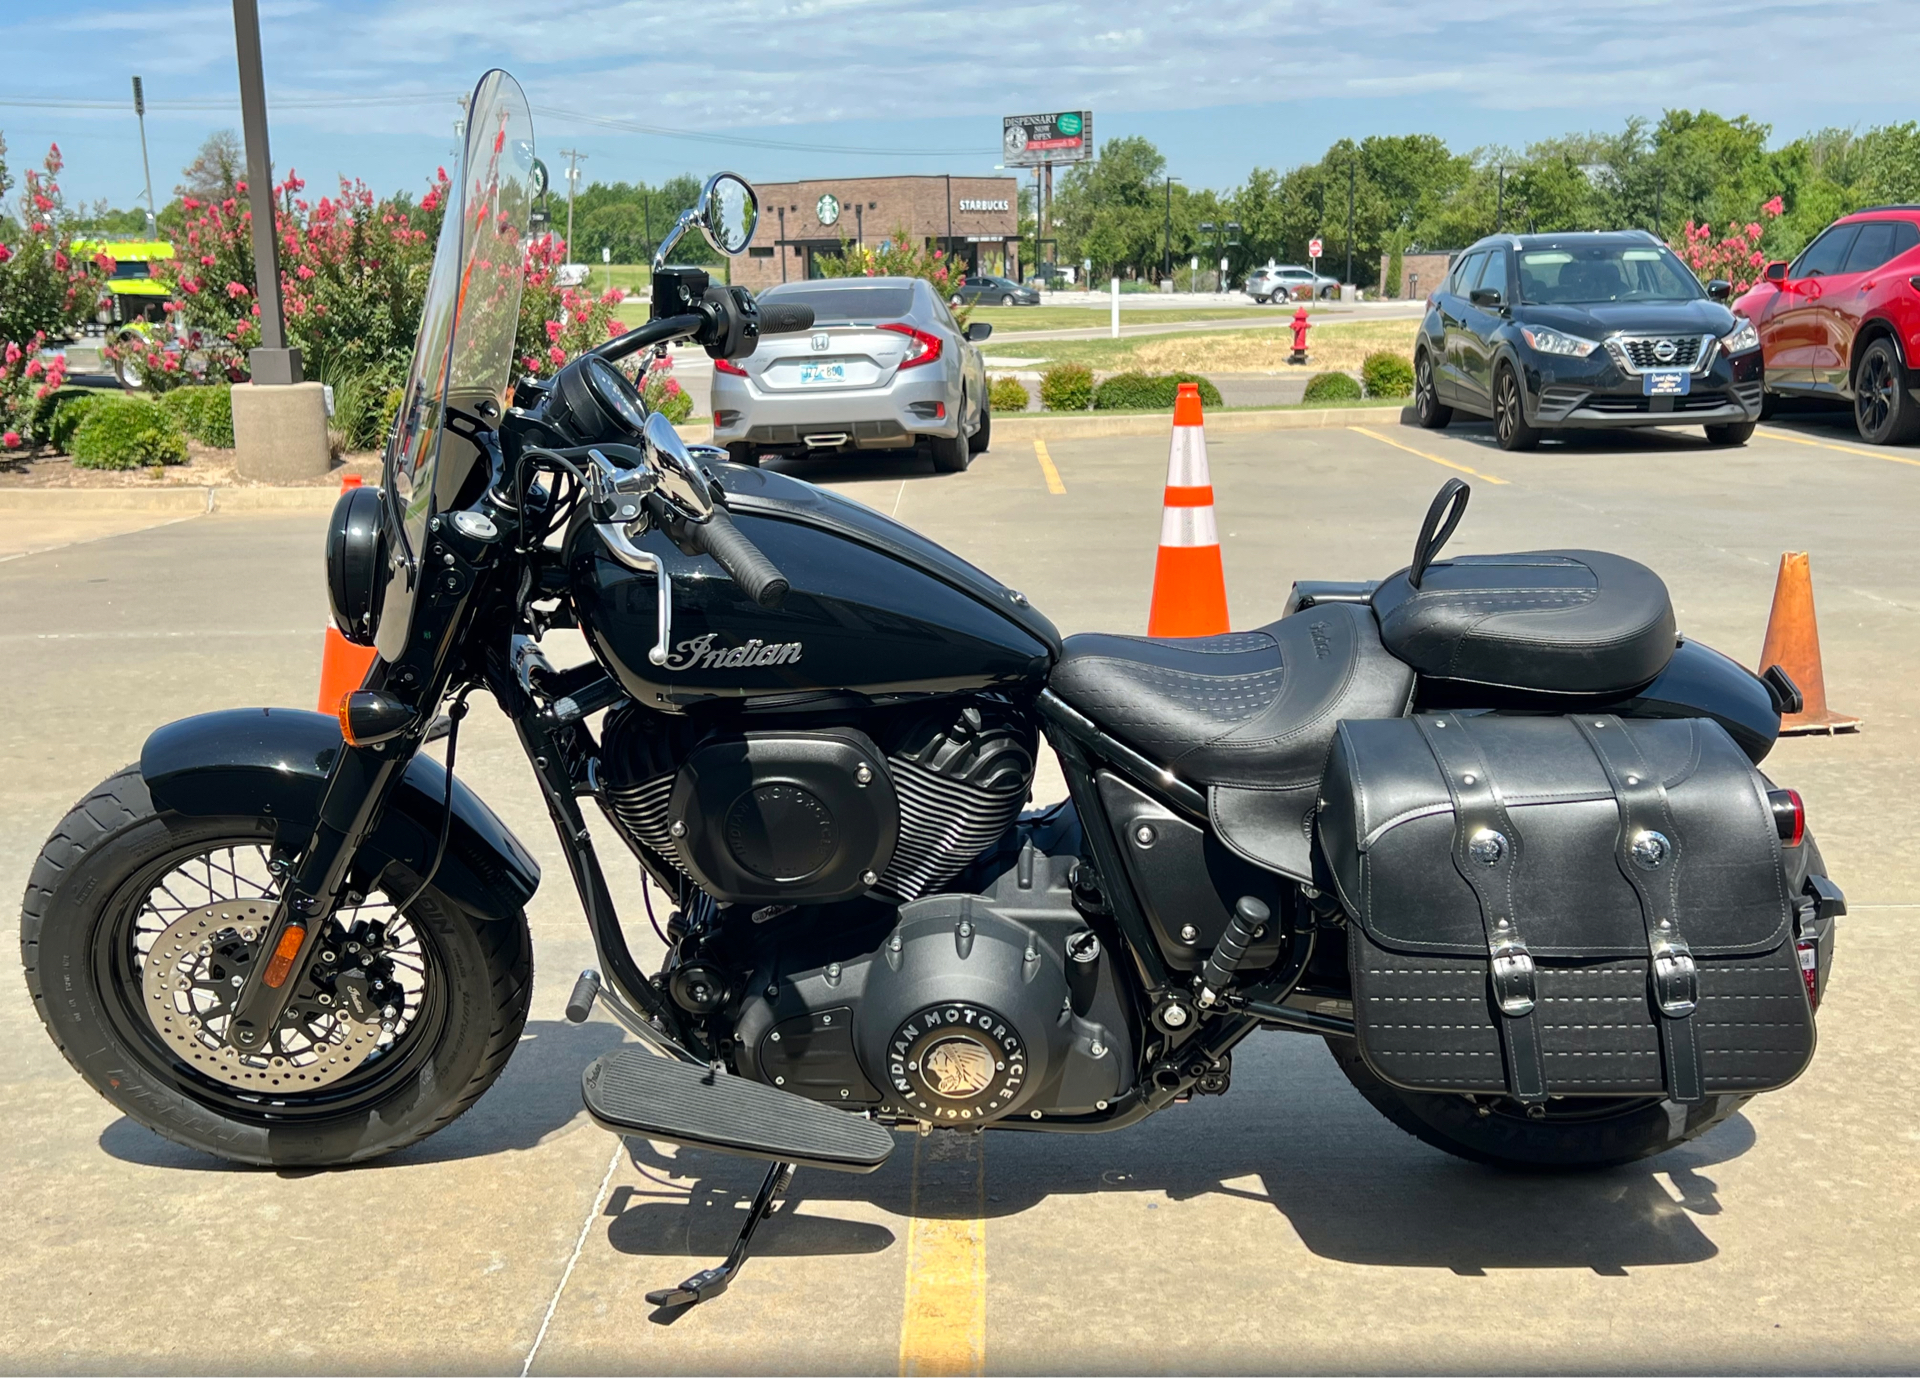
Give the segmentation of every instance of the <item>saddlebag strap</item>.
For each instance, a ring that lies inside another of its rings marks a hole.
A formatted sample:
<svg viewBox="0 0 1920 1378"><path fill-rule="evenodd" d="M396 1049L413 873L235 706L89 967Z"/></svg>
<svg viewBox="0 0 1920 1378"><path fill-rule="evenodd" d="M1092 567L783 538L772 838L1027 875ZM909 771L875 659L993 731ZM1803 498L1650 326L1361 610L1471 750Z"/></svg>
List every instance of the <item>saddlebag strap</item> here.
<svg viewBox="0 0 1920 1378"><path fill-rule="evenodd" d="M1453 864L1476 894L1487 937L1491 985L1505 1058L1509 1093L1525 1103L1542 1102L1548 1095L1536 1011L1535 966L1522 938L1513 908L1513 879L1520 860L1520 839L1493 784L1483 755L1459 717L1452 714L1415 715L1414 719L1445 777L1454 810Z"/></svg>
<svg viewBox="0 0 1920 1378"><path fill-rule="evenodd" d="M1699 1051L1692 1015L1699 1001L1696 964L1680 931L1677 909L1677 880L1682 844L1663 782L1650 770L1618 716L1581 715L1574 720L1608 774L1620 813L1615 863L1638 897L1649 942L1651 999L1656 1011L1667 1087L1672 1100L1688 1104L1705 1099Z"/></svg>

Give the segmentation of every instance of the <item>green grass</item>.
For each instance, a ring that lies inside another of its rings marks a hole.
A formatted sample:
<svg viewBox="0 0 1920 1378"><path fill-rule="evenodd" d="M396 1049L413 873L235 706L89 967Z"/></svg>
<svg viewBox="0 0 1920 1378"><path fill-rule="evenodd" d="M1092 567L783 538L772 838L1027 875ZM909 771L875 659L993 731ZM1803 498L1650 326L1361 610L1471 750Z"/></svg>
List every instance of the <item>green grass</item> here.
<svg viewBox="0 0 1920 1378"><path fill-rule="evenodd" d="M969 319L994 324L997 338L1002 332L1011 335L1026 331L1079 328L1106 328L1110 323L1110 306L1103 300L1091 307L1049 305L1022 307L978 306ZM1244 307L1137 309L1125 306L1124 299L1121 313L1122 325L1132 325L1202 321L1264 319L1278 325L1280 316L1291 315L1250 302Z"/></svg>

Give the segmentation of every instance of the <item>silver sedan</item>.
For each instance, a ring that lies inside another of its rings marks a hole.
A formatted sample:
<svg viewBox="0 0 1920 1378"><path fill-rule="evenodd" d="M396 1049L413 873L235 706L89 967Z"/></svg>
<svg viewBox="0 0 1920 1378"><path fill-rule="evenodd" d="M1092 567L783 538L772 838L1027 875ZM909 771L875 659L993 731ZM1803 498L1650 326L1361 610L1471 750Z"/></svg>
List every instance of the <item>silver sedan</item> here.
<svg viewBox="0 0 1920 1378"><path fill-rule="evenodd" d="M711 390L715 437L738 463L754 464L767 455L899 449L926 443L938 471L959 472L990 443L990 419L986 370L975 344L992 333L986 322L962 328L924 280L904 277L864 277L785 284L765 290L760 301L807 305L814 310L814 327L810 332L762 337L754 354L741 361L717 361Z"/></svg>

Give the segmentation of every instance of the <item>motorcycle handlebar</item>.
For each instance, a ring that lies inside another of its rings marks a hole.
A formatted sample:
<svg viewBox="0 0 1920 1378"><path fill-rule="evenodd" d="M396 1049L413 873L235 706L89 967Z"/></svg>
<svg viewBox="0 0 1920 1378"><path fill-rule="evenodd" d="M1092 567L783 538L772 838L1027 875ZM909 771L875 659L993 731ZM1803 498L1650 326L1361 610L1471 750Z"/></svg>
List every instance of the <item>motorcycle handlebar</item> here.
<svg viewBox="0 0 1920 1378"><path fill-rule="evenodd" d="M587 356L616 361L644 348L697 334L707 322L704 316L690 313L654 320L609 340L587 351Z"/></svg>
<svg viewBox="0 0 1920 1378"><path fill-rule="evenodd" d="M714 558L757 605L770 610L780 606L790 587L789 582L756 546L740 532L725 509L716 507L705 522L687 525L688 543Z"/></svg>
<svg viewBox="0 0 1920 1378"><path fill-rule="evenodd" d="M762 302L759 309L760 335L796 333L810 329L814 322L815 314L812 308L803 304L775 302Z"/></svg>

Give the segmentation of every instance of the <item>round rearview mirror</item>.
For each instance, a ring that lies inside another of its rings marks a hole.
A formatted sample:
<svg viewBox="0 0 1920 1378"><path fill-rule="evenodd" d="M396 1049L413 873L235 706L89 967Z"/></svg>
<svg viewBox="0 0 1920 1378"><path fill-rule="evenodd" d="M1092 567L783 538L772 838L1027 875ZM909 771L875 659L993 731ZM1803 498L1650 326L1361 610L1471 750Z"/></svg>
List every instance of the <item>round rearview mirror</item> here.
<svg viewBox="0 0 1920 1378"><path fill-rule="evenodd" d="M716 250L730 256L743 252L752 238L757 222L757 199L750 185L737 175L729 172L716 174L708 180L703 190L700 205L702 231Z"/></svg>

